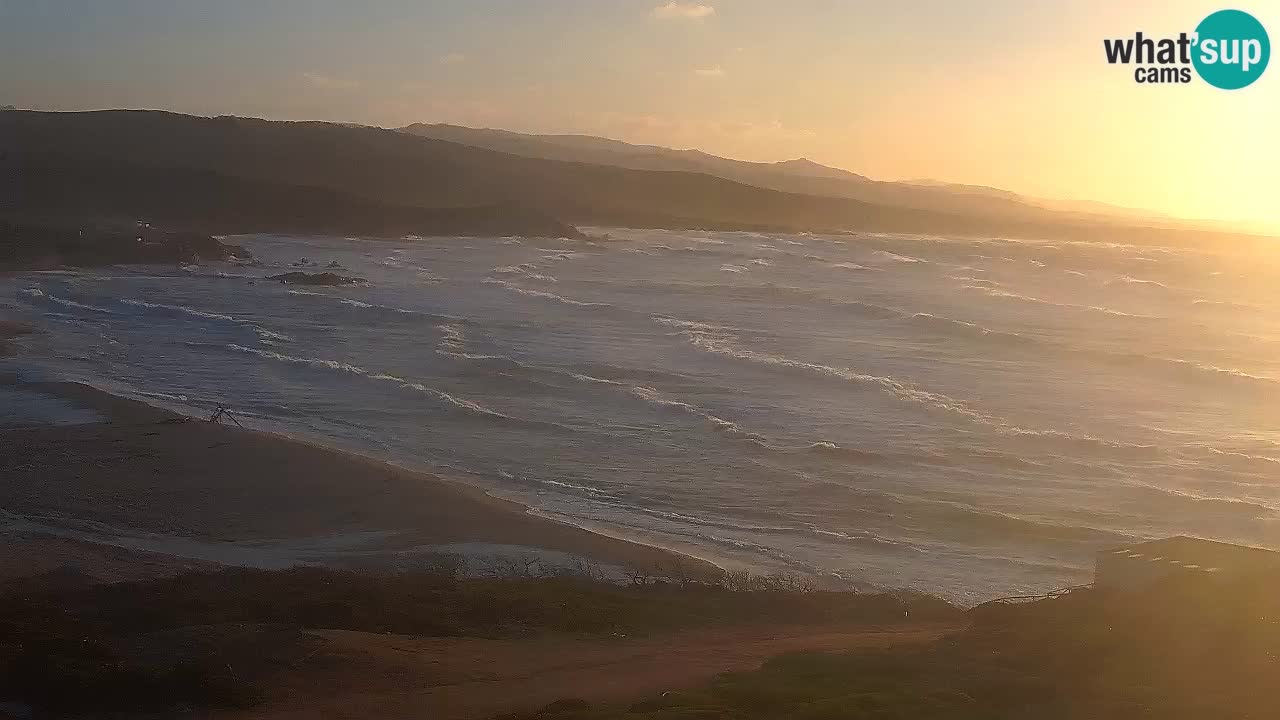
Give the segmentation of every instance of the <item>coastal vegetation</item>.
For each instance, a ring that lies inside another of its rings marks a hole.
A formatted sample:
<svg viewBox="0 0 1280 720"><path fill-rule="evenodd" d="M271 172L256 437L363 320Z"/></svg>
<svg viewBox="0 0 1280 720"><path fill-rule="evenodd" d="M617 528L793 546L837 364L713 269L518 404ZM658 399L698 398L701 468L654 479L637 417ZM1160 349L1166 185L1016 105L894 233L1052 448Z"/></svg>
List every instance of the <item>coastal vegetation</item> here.
<svg viewBox="0 0 1280 720"><path fill-rule="evenodd" d="M210 236L192 232L175 232L138 224L103 225L68 221L43 223L13 223L0 220L0 271L26 269L54 269L65 266L88 267L115 264L176 264L250 257L244 248L224 243Z"/></svg>
<svg viewBox="0 0 1280 720"><path fill-rule="evenodd" d="M575 574L537 578L504 573L498 578L461 577L453 564L442 562L436 569L402 574L362 574L309 567L275 572L236 569L128 583L88 584L73 573L54 573L9 585L0 601L0 701L19 701L48 711L105 710L165 710L176 706L239 707L255 704L269 692L272 666L298 662L313 646L303 631L321 629L423 637L529 638L548 633L610 637L649 635L709 627L761 627L780 624L826 626L955 621L960 612L944 601L921 595L864 594L808 591L789 579L734 575L721 584L666 582L611 584Z"/></svg>
<svg viewBox="0 0 1280 720"><path fill-rule="evenodd" d="M274 668L295 666L320 652L312 628L413 637L488 637L533 643L546 636L666 637L700 628L830 627L948 624L956 629L934 642L825 653L790 654L769 661L759 670L722 674L708 684L623 703L595 702L594 687L514 718L899 718L915 720L970 718L1273 718L1280 702L1269 689L1280 667L1280 578L1270 576L1218 581L1168 581L1125 594L1084 589L1036 602L986 604L965 612L928 596L818 592L786 579L755 578L755 589L651 579L643 584L609 584L578 576L464 578L444 562L435 570L396 575L371 575L307 568L275 572L232 570L133 583L89 586L66 574L28 580L0 597L3 675L0 697L58 713L79 710L163 710L175 707L252 707L271 696Z"/></svg>

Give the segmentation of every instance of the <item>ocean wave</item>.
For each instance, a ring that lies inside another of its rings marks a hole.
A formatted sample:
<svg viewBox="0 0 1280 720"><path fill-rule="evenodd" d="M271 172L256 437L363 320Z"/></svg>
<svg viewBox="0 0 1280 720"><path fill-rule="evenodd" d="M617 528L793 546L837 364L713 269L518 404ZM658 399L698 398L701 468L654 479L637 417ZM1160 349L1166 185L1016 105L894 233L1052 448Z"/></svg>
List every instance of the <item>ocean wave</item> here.
<svg viewBox="0 0 1280 720"><path fill-rule="evenodd" d="M542 485L585 493L590 496L595 497L602 497L616 499L616 496L604 490L590 486L576 484L557 480L539 478L535 481Z"/></svg>
<svg viewBox="0 0 1280 720"><path fill-rule="evenodd" d="M636 386L628 389L632 395L660 407L675 409L701 418L709 422L718 431L739 438L761 441L767 440L764 436L744 429L736 423L717 416L703 409L688 403L663 397L658 391L652 388Z"/></svg>
<svg viewBox="0 0 1280 720"><path fill-rule="evenodd" d="M931 529L931 534L945 536L958 534L992 539L1002 542L1017 539L1056 545L1066 542L1092 546L1125 544L1134 538L1129 534L1113 530L1073 524L1066 524L1039 518L1031 518L957 502L923 500L914 504L919 513L911 513L923 520L930 516L929 524L939 523Z"/></svg>
<svg viewBox="0 0 1280 720"><path fill-rule="evenodd" d="M528 262L523 264L508 266L501 266L493 268L490 272L493 274L506 275L518 275L528 279L545 281L546 282L558 282L557 278L536 272L542 268L536 263Z"/></svg>
<svg viewBox="0 0 1280 720"><path fill-rule="evenodd" d="M1107 351L1082 351L1102 361L1124 366L1166 371L1182 380L1199 384L1210 384L1220 387L1261 387L1275 389L1280 379L1272 377L1253 374L1239 369L1219 367L1185 359L1150 355L1142 353L1123 353Z"/></svg>
<svg viewBox="0 0 1280 720"><path fill-rule="evenodd" d="M894 378L860 373L853 370L803 361L735 346L730 339L705 332L685 331L685 335L690 343L706 352L764 365L800 371L833 378L882 391L900 400L963 417L980 425L996 429L1001 434L1018 440L1025 445L1038 445L1052 449L1121 455L1129 458L1150 459L1162 457L1164 452L1156 446L1106 440L1054 430L1025 429L998 417L975 409L954 398L919 388Z"/></svg>
<svg viewBox="0 0 1280 720"><path fill-rule="evenodd" d="M485 418L522 424L547 424L537 421L531 421L513 417L485 407L474 402L413 381L388 374L373 371L351 364L339 361L300 357L229 343L224 347L234 351L283 362L325 368L359 376L374 380L387 382L431 396L445 404Z"/></svg>
<svg viewBox="0 0 1280 720"><path fill-rule="evenodd" d="M1158 317L1125 312L1101 306L1092 306L1070 303L1061 303L1021 294L1001 289L970 284L962 286L962 289L972 290L982 292L992 297L1011 299L1046 306L1090 312L1096 312L1112 316L1152 320L1163 319Z"/></svg>
<svg viewBox="0 0 1280 720"><path fill-rule="evenodd" d="M538 248L539 252L547 253L540 259L546 262L557 262L573 260L584 256L584 253L568 251Z"/></svg>
<svg viewBox="0 0 1280 720"><path fill-rule="evenodd" d="M1230 466L1233 471L1241 471L1255 475L1262 475L1269 480L1280 471L1280 458L1235 451L1218 449L1210 446L1197 446L1186 449L1199 451L1191 457L1197 461L1207 461L1212 467L1220 464Z"/></svg>
<svg viewBox="0 0 1280 720"><path fill-rule="evenodd" d="M228 315L197 310L189 307L154 303L127 298L120 301L125 304L137 307L172 311L206 319L224 321L239 324L242 322Z"/></svg>
<svg viewBox="0 0 1280 720"><path fill-rule="evenodd" d="M1195 299L1192 304L1197 306L1219 308L1233 310L1259 311L1264 309L1256 304L1232 301L1223 301L1203 299Z"/></svg>
<svg viewBox="0 0 1280 720"><path fill-rule="evenodd" d="M256 323L237 318L229 315L199 310L185 306L156 303L129 298L123 298L120 302L134 307L180 314L207 320L230 323L253 331L264 341L269 343L276 342L292 342L292 337L267 329Z"/></svg>
<svg viewBox="0 0 1280 720"><path fill-rule="evenodd" d="M880 320L903 320L909 316L906 312L885 306L859 301L832 301L833 306L849 311L864 317Z"/></svg>
<svg viewBox="0 0 1280 720"><path fill-rule="evenodd" d="M1200 511L1208 509L1256 519L1270 517L1277 514L1277 506L1250 499L1225 497L1207 495L1194 491L1157 485L1130 479L1124 485L1147 494L1153 494L1162 498L1167 502L1173 502L1190 504Z"/></svg>
<svg viewBox="0 0 1280 720"><path fill-rule="evenodd" d="M1029 470L1044 468L1041 463L1025 458L991 449L954 447L946 449L895 451L875 451L845 446L829 441L819 441L795 447L779 446L765 442L753 441L754 445L772 453L795 456L808 454L860 465L879 465L969 467L975 462L985 465L1007 469Z"/></svg>
<svg viewBox="0 0 1280 720"><path fill-rule="evenodd" d="M608 303L590 302L576 300L545 291L527 288L503 280L492 278L485 278L482 283L497 285L512 292L531 297L549 300L571 306L589 308L610 308L615 306Z"/></svg>
<svg viewBox="0 0 1280 720"><path fill-rule="evenodd" d="M1009 426L1000 429L1002 433L1023 445L1051 451L1071 453L1086 453L1092 455L1120 456L1129 460L1155 460L1164 457L1164 451L1155 445L1108 440L1056 430L1033 430Z"/></svg>
<svg viewBox="0 0 1280 720"><path fill-rule="evenodd" d="M861 530L840 531L820 527L813 523L768 525L754 525L737 518L718 518L684 512L665 510L630 504L620 504L619 508L695 527L767 535L799 535L839 540L853 544L867 544L890 547L897 549L919 551L919 549L905 542L884 537L869 531ZM753 540L701 533L695 531L692 536L719 544L766 555L812 572L817 572L816 567L798 560L776 546Z"/></svg>
<svg viewBox="0 0 1280 720"><path fill-rule="evenodd" d="M697 321L686 320L662 315L655 314L650 316L653 321L666 325L683 329L687 329L707 331L714 331L727 330L732 329L723 326Z"/></svg>
<svg viewBox="0 0 1280 720"><path fill-rule="evenodd" d="M465 331L463 327L459 325L440 325L435 327L441 334L441 339L440 343L443 348L453 352L462 352L465 348L466 342Z"/></svg>
<svg viewBox="0 0 1280 720"><path fill-rule="evenodd" d="M886 462L889 458L883 453L842 446L828 441L819 441L793 449L767 447L771 450L786 452L805 452L838 458L842 460L874 464Z"/></svg>
<svg viewBox="0 0 1280 720"><path fill-rule="evenodd" d="M43 292L43 290L36 288L19 290L17 294L23 296L33 299L47 301L64 307L105 314L117 314L109 309L97 306L85 304Z"/></svg>
<svg viewBox="0 0 1280 720"><path fill-rule="evenodd" d="M914 257L902 255L884 250L874 251L873 255L879 258L898 263L911 264L927 264L929 261Z"/></svg>
<svg viewBox="0 0 1280 720"><path fill-rule="evenodd" d="M189 401L188 396L183 394L173 394L161 392L139 390L135 390L130 391L136 394L145 397L174 402L185 403Z"/></svg>
<svg viewBox="0 0 1280 720"><path fill-rule="evenodd" d="M341 304L362 309L382 311L401 315L416 316L446 322L467 323L466 319L461 317L424 311L366 302L343 296L311 291L290 289L287 294L297 296L322 298L335 301Z"/></svg>
<svg viewBox="0 0 1280 720"><path fill-rule="evenodd" d="M707 352L764 365L802 371L829 377L880 390L905 401L963 416L981 424L992 425L1004 424L997 418L971 409L959 401L949 397L917 388L893 378L859 373L850 369L817 364L734 346L725 338L694 331L687 331L685 335L691 344Z"/></svg>
<svg viewBox="0 0 1280 720"><path fill-rule="evenodd" d="M841 269L855 271L869 271L874 269L867 266L851 262L839 262L837 263L832 263L830 267Z"/></svg>
<svg viewBox="0 0 1280 720"><path fill-rule="evenodd" d="M1023 345L1033 343L1031 339L1013 332L1002 332L989 329L976 324L926 313L916 313L909 318L913 323L922 327L968 338L994 341L1004 344Z"/></svg>
<svg viewBox="0 0 1280 720"><path fill-rule="evenodd" d="M291 342L292 338L286 335L272 331L257 325L251 327L261 340L269 343L274 342Z"/></svg>
<svg viewBox="0 0 1280 720"><path fill-rule="evenodd" d="M1166 290L1170 289L1168 285L1154 280L1141 279L1126 275L1108 282L1109 285L1118 283L1122 284L1143 286L1150 287L1157 287Z"/></svg>
<svg viewBox="0 0 1280 720"><path fill-rule="evenodd" d="M743 273L747 271L747 268L739 265L729 264L723 264L720 269L720 270L724 272L739 273Z"/></svg>

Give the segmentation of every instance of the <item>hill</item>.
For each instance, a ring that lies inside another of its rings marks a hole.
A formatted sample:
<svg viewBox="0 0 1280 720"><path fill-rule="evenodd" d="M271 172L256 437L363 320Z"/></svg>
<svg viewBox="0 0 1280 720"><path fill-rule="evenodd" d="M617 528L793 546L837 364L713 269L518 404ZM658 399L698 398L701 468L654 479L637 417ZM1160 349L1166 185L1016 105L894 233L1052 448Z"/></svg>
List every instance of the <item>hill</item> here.
<svg viewBox="0 0 1280 720"><path fill-rule="evenodd" d="M0 151L0 186L13 189L0 199L0 212L7 216L56 221L72 218L117 224L143 220L169 228L228 234L263 232L306 234L362 235L393 237L415 235L581 237L575 228L534 210L513 205L492 204L463 207L428 208L377 201L330 188L251 179L199 168L138 165L126 158L102 157L77 152L46 154Z"/></svg>
<svg viewBox="0 0 1280 720"><path fill-rule="evenodd" d="M81 113L16 112L0 113L0 161L9 165L18 154L95 167L204 172L250 182L319 189L386 205L436 209L484 206L521 207L569 222L617 226L784 231L873 231L936 234L959 234L1137 242L1196 243L1217 238L1214 233L1107 225L1045 211L1032 218L966 211L925 210L824 195L777 191L696 172L648 170L521 156L383 129L312 122L298 123L227 117L209 118L145 111L112 111ZM843 180L795 175L802 182L824 183Z"/></svg>
<svg viewBox="0 0 1280 720"><path fill-rule="evenodd" d="M926 179L900 182L877 181L849 171L826 166L805 158L769 163L742 161L715 156L696 150L681 150L649 145L636 145L612 139L580 135L533 135L493 129L477 129L453 125L416 123L401 129L405 133L529 157L590 163L637 169L701 173L780 191L836 197L924 210L990 215L1031 220L1061 219L1068 214L1078 221L1143 222L1159 220L1162 227L1174 224L1169 219L1099 203L1054 202L1024 197L1010 191L990 187L949 183Z"/></svg>

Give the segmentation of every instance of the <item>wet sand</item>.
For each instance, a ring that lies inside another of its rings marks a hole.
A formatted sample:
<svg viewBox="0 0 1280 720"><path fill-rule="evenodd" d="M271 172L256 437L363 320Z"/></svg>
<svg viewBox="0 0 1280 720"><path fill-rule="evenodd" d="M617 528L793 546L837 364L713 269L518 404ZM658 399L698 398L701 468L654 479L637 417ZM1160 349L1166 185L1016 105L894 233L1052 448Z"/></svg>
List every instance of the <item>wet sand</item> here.
<svg viewBox="0 0 1280 720"><path fill-rule="evenodd" d="M15 321L0 318L0 357L5 357L13 353L12 340L20 336L32 333L34 330L31 326Z"/></svg>
<svg viewBox="0 0 1280 720"><path fill-rule="evenodd" d="M351 567L422 561L438 556L439 548L498 548L508 553L552 551L613 568L671 572L675 568L695 576L717 572L713 565L666 550L613 538L532 515L521 505L492 497L476 488L299 440L187 417L76 383L21 383L15 378L0 378L0 388L40 393L100 414L101 422L0 429L0 554L11 558L0 567L0 576L13 577L74 566L87 575L110 580L220 563L269 566L273 558L286 565L297 555L322 564ZM243 557L266 558L267 562L240 562Z"/></svg>

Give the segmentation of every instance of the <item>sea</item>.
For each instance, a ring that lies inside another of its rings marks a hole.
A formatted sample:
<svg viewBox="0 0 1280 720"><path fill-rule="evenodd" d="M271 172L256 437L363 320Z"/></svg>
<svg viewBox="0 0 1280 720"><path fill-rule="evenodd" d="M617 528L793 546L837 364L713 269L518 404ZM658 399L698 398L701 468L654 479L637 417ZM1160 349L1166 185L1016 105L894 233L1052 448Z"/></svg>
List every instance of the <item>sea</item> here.
<svg viewBox="0 0 1280 720"><path fill-rule="evenodd" d="M236 236L257 260L178 267L119 267L0 276L0 313L46 330L21 340L20 356L2 362L29 374L81 381L203 417L222 404L244 425L298 436L472 483L529 506L532 512L610 535L680 550L731 568L801 575L832 587L915 589L969 604L996 597L1041 593L1090 581L1095 552L1139 540L1182 534L1280 548L1280 257L1228 246L1180 248L1104 243L896 235L662 231L594 228L590 240ZM368 282L342 287L291 286L264 278L293 270L359 276Z"/></svg>

